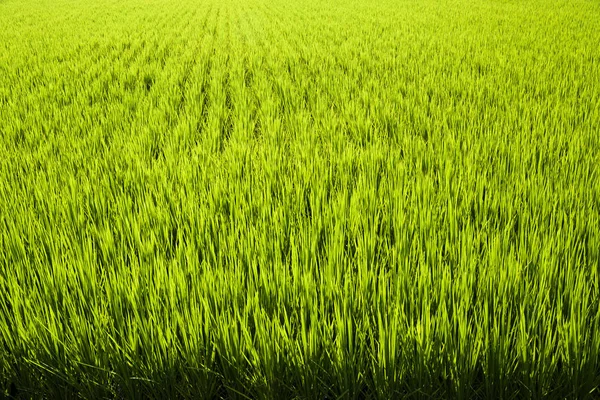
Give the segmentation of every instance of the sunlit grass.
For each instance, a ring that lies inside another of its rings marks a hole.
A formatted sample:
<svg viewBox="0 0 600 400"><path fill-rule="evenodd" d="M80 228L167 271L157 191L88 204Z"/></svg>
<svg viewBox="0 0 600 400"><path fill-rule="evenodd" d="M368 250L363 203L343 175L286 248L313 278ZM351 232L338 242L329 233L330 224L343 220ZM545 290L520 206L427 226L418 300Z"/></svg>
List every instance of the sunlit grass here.
<svg viewBox="0 0 600 400"><path fill-rule="evenodd" d="M3 397L38 398L347 398L587 398L600 396L600 6L592 1L395 0L308 2L213 0L96 1L0 0L0 385Z"/></svg>

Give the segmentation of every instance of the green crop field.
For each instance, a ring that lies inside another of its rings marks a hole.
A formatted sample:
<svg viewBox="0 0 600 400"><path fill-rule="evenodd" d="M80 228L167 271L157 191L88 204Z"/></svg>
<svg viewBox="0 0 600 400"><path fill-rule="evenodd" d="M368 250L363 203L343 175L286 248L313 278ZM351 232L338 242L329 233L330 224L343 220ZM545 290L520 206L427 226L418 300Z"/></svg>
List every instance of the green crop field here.
<svg viewBox="0 0 600 400"><path fill-rule="evenodd" d="M589 0L0 0L0 398L41 399L477 399L600 398L600 1Z"/></svg>

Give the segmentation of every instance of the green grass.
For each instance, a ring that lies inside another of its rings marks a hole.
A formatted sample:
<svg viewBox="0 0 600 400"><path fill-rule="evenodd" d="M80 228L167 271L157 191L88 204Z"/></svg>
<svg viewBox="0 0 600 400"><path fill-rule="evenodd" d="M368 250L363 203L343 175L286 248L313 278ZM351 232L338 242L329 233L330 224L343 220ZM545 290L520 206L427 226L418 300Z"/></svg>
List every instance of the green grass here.
<svg viewBox="0 0 600 400"><path fill-rule="evenodd" d="M600 3L595 0L333 0L329 1L237 0L0 0L0 398L305 398L309 399L472 398L598 398L600 382Z"/></svg>

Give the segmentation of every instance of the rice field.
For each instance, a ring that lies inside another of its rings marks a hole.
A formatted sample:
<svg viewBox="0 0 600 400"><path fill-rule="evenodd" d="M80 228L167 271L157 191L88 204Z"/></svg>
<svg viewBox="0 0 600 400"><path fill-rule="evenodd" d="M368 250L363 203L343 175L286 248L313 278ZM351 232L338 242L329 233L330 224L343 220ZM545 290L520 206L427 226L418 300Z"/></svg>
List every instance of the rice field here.
<svg viewBox="0 0 600 400"><path fill-rule="evenodd" d="M596 0L93 0L0 0L0 397L28 399L477 399L600 398L600 3Z"/></svg>

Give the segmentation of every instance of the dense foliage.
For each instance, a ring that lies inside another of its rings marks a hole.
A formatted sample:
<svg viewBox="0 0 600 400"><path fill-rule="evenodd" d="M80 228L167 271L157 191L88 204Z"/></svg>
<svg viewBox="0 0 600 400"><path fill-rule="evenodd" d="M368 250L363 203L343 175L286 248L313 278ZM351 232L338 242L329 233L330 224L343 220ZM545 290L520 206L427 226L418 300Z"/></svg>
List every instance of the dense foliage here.
<svg viewBox="0 0 600 400"><path fill-rule="evenodd" d="M600 3L595 0L297 0L0 0L0 393L21 398L245 398L574 398L599 397L600 376Z"/></svg>

